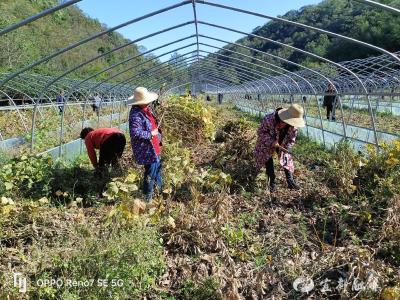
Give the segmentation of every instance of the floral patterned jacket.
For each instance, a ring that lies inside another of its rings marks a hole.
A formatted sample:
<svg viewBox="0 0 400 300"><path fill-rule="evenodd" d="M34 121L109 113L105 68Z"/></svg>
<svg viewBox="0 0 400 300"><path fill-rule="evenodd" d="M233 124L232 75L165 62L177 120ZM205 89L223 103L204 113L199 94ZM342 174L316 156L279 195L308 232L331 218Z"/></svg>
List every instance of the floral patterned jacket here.
<svg viewBox="0 0 400 300"><path fill-rule="evenodd" d="M277 142L279 138L279 130L276 128L277 124L275 116L276 112L274 112L265 116L257 132L258 136L256 146L254 152L257 170L259 171L265 166L267 161L271 158L276 150L273 146L275 142ZM280 145L286 149L290 149L294 145L297 134L297 128L290 126ZM294 171L294 166L293 159L291 155L280 150L280 164L283 168L288 170L293 173Z"/></svg>
<svg viewBox="0 0 400 300"><path fill-rule="evenodd" d="M129 119L129 129L131 140L131 144L135 160L140 165L144 165L153 163L157 160L157 156L152 143L151 128L152 128L151 123L149 119L146 115L139 107L133 106L130 112ZM158 139L161 141L161 134Z"/></svg>

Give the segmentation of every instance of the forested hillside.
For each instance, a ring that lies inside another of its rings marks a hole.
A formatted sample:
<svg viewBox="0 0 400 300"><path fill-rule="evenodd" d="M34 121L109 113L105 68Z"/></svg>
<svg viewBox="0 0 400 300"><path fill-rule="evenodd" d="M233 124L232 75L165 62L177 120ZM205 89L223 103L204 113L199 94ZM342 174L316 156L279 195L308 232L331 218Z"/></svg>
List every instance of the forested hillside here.
<svg viewBox="0 0 400 300"><path fill-rule="evenodd" d="M393 52L400 50L400 19L395 15L388 12L367 6L354 1L344 0L326 0L317 5L303 7L299 10L292 10L285 14L282 18L310 25L330 31L352 37L381 47ZM264 25L256 28L252 33L288 44L298 48L307 50L335 61L340 61L366 57L379 54L373 50L331 37L327 35L274 21L271 21ZM314 67L318 65L318 61L308 58L303 54L297 53L287 48L283 48L261 39L252 37L246 37L236 42L263 51L267 51L289 59L295 62L302 63ZM400 8L400 0L380 0L379 2ZM249 54L249 51L236 46L229 46L225 48ZM220 51L225 55L232 56L228 51Z"/></svg>
<svg viewBox="0 0 400 300"><path fill-rule="evenodd" d="M89 18L76 6L64 9L40 19L5 35L1 37L0 56L0 73L14 71L23 67L55 51L106 29L99 21ZM128 42L122 35L112 32L55 58L44 64L38 66L31 72L50 75L60 74L82 62ZM46 9L58 5L58 0L0 0L0 29L17 22ZM100 58L69 75L69 77L85 77L119 61L139 54L138 47L134 45L130 45L122 49ZM141 59L135 59L128 64L132 65L138 63ZM117 67L113 72L124 69L126 65ZM131 77L133 73L129 73L117 78ZM105 77L110 73L105 73L101 76Z"/></svg>

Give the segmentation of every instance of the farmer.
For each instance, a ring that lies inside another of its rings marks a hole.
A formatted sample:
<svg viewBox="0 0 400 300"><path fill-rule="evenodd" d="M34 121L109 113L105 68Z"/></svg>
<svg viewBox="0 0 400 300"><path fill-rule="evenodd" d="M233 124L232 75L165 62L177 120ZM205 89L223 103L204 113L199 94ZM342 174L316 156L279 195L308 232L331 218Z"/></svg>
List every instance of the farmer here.
<svg viewBox="0 0 400 300"><path fill-rule="evenodd" d="M99 110L102 100L99 94L100 93L96 93L94 97L94 101L92 105L93 112L96 113L97 116L99 116Z"/></svg>
<svg viewBox="0 0 400 300"><path fill-rule="evenodd" d="M299 104L294 104L286 109L279 108L274 112L266 115L263 120L257 132L258 136L256 146L254 151L256 163L256 167L258 171L263 167L266 167L266 172L269 178L269 187L271 192L276 191L276 179L273 162L273 156L276 151L278 155L280 164L283 168L286 176L287 183L289 188L298 190L299 188L294 179L294 167L293 160L288 150L294 145L297 134L297 128L306 126L303 117L303 109Z"/></svg>
<svg viewBox="0 0 400 300"><path fill-rule="evenodd" d="M129 117L129 127L132 147L135 160L139 165L144 165L144 176L143 191L146 201L150 202L152 199L155 185L156 185L161 192L162 182L162 176L161 171L162 167L161 162L161 134L158 129L158 122L150 106L151 103L157 100L158 96L156 93L149 92L145 87L139 87L134 90L134 95L128 99L133 101Z"/></svg>
<svg viewBox="0 0 400 300"><path fill-rule="evenodd" d="M336 100L336 95L334 91L334 87L331 83L328 85L328 89L326 92L324 97L323 106L326 107L327 119L330 120L335 120L334 110L333 110Z"/></svg>
<svg viewBox="0 0 400 300"><path fill-rule="evenodd" d="M87 149L88 155L93 166L97 171L103 171L110 164L114 167L119 167L118 160L122 155L126 144L126 140L124 134L120 130L112 128L100 128L95 130L89 127L86 127L81 131L80 138L84 140ZM100 149L99 159L97 162L97 158L95 149Z"/></svg>
<svg viewBox="0 0 400 300"><path fill-rule="evenodd" d="M64 90L61 90L59 94L57 95L56 100L59 110L59 113L62 114L64 109L65 96L64 98L65 93Z"/></svg>

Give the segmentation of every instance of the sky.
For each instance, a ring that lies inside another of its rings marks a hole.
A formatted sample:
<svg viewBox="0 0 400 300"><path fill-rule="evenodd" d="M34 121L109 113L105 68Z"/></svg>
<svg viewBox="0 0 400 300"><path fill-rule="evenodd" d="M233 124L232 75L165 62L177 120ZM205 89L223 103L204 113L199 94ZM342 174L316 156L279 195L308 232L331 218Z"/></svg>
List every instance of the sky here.
<svg viewBox="0 0 400 300"><path fill-rule="evenodd" d="M108 27L112 27L136 18L181 2L180 0L83 0L77 4L88 16L97 19ZM118 30L123 36L131 40L135 40L158 31L193 20L193 6L189 4L132 24ZM198 20L232 28L249 33L258 26L264 25L268 21L267 19L197 3L196 8ZM272 16L282 15L291 10L318 3L322 0L212 0L207 1L239 8ZM137 43L149 50L191 35L195 34L195 24L190 24L143 40ZM234 42L244 35L202 24L198 24L199 34L211 36L229 42ZM177 48L186 46L196 42L194 37L151 52L164 61L168 60L171 56L170 52ZM218 47L222 47L225 43L213 41L207 38L201 37L200 42ZM190 46L178 51L181 54L186 54L196 49L196 46ZM201 50L213 52L219 49L201 45Z"/></svg>

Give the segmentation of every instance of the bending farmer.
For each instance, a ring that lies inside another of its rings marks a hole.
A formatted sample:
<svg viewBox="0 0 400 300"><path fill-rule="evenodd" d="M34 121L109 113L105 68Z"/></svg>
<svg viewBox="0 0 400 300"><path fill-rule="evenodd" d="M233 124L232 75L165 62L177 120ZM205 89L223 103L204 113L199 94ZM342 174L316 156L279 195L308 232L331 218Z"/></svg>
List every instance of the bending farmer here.
<svg viewBox="0 0 400 300"><path fill-rule="evenodd" d="M158 129L158 122L149 104L158 99L158 95L155 93L149 92L146 88L142 87L135 88L134 95L128 99L133 101L129 117L129 127L131 139L131 143L135 160L140 165L144 165L145 172L144 175L143 191L146 201L151 201L155 186L156 184L160 192L162 187L161 160L161 134Z"/></svg>
<svg viewBox="0 0 400 300"><path fill-rule="evenodd" d="M303 117L303 108L297 104L293 104L287 109L278 108L275 112L266 115L263 120L257 132L258 136L256 147L254 152L255 156L257 171L261 170L262 167L266 167L266 171L269 178L269 183L270 191L272 192L276 190L276 179L273 162L273 156L275 152L278 154L280 164L284 169L288 186L291 189L299 189L299 187L296 183L293 176L294 170L294 165L292 157L288 151L294 144L297 134L297 128L306 126Z"/></svg>
<svg viewBox="0 0 400 300"><path fill-rule="evenodd" d="M84 139L88 154L92 164L96 169L100 171L106 168L110 164L114 167L119 166L118 160L122 155L126 144L126 140L124 134L120 130L112 128L101 128L94 130L93 128L87 127L82 130L80 135L81 139ZM100 149L99 161L98 162L95 149Z"/></svg>

